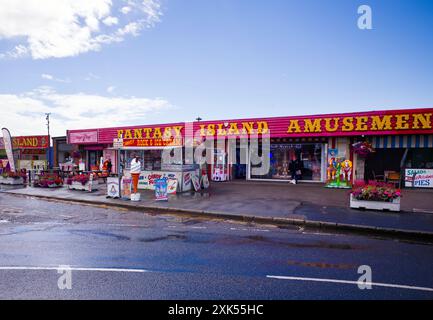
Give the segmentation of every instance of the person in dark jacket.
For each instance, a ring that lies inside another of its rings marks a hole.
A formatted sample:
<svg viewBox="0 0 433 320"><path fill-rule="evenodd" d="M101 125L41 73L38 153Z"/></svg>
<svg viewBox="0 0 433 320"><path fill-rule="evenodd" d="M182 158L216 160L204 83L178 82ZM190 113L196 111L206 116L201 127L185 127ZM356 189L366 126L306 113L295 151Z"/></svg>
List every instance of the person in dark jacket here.
<svg viewBox="0 0 433 320"><path fill-rule="evenodd" d="M110 175L112 171L112 163L110 157L107 161L107 169L108 175Z"/></svg>
<svg viewBox="0 0 433 320"><path fill-rule="evenodd" d="M295 184L297 184L299 179L301 179L302 171L303 167L303 163L297 158L293 157L291 161L290 160L289 169L291 173L292 178L292 182L293 180Z"/></svg>

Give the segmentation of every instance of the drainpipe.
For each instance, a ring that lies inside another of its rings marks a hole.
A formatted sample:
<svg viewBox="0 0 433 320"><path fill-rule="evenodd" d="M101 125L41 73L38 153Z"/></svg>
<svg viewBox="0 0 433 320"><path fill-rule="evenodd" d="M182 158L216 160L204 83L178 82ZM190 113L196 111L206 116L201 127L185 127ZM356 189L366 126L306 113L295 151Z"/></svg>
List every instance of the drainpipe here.
<svg viewBox="0 0 433 320"><path fill-rule="evenodd" d="M400 163L400 171L401 177L404 177L404 165L406 161L407 155L410 149L411 148L406 148L406 149ZM402 180L400 177L399 186L399 190L401 187L401 180Z"/></svg>

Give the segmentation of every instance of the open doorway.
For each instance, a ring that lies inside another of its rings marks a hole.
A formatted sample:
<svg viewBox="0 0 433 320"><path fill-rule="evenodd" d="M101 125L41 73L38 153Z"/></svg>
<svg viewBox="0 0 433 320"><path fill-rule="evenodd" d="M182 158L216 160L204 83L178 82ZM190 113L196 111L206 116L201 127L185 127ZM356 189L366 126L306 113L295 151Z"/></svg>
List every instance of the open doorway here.
<svg viewBox="0 0 433 320"><path fill-rule="evenodd" d="M376 149L376 152L369 154L366 159L365 164L365 180L378 180L377 177L384 177L385 171L389 171L400 172L401 168L401 161L404 155L405 149L401 148L397 148L393 149Z"/></svg>

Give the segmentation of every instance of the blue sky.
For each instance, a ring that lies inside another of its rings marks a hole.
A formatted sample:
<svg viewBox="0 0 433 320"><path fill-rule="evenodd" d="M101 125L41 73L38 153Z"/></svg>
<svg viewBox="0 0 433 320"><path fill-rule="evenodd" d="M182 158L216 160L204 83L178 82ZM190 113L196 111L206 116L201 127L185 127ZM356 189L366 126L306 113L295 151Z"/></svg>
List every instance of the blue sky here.
<svg viewBox="0 0 433 320"><path fill-rule="evenodd" d="M72 17L83 20L82 24L91 27L60 33L70 27L56 24L56 13L61 12L54 0L46 0L50 10L33 9L27 3L35 0L0 0L1 7L9 6L1 20L10 19L0 29L0 125L10 127L13 135L45 133L43 112L52 112L53 135L63 135L66 129L190 121L199 116L206 120L233 118L279 116L389 109L433 107L433 2L429 0L307 0L301 1L279 0L122 0L116 1L98 0L98 7L87 8L83 15L81 8L70 8ZM373 30L361 30L357 28L358 7L364 3L372 8ZM16 11L26 4L25 14L12 15L8 10ZM137 21L144 22L135 30L123 28ZM73 36L84 30L92 34L91 38ZM96 38L100 34L117 35L118 39ZM54 30L46 29L45 19L52 19ZM99 20L99 27L91 28L94 16ZM133 9L125 14L119 10L128 6ZM114 24L105 20L108 16L118 21ZM58 40L65 35L72 38L67 41Z"/></svg>

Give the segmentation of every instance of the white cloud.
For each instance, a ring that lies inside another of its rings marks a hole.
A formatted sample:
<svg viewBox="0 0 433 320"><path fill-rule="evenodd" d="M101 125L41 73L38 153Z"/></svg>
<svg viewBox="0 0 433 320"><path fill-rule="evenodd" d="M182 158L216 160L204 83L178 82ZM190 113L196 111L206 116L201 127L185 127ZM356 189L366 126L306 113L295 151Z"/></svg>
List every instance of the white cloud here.
<svg viewBox="0 0 433 320"><path fill-rule="evenodd" d="M68 79L63 79L57 78L49 74L41 74L41 78L46 80L58 82L65 83L69 83L72 82Z"/></svg>
<svg viewBox="0 0 433 320"><path fill-rule="evenodd" d="M105 90L109 93L112 93L115 89L117 87L111 86L110 86Z"/></svg>
<svg viewBox="0 0 433 320"><path fill-rule="evenodd" d="M67 129L93 128L141 124L145 123L148 115L158 111L169 110L174 107L166 100L159 98L152 99L136 97L103 96L103 95L81 93L69 94L59 93L50 86L43 86L21 94L0 94L0 109L2 113L0 120L0 127L8 127L13 135L22 135L45 134L46 130L44 113L51 113L51 124L53 136L65 135Z"/></svg>
<svg viewBox="0 0 433 320"><path fill-rule="evenodd" d="M124 14L126 15L127 14L131 11L131 8L127 6L125 6L121 8L120 11Z"/></svg>
<svg viewBox="0 0 433 320"><path fill-rule="evenodd" d="M0 39L9 39L20 43L10 50L0 54L0 58L17 58L30 55L34 59L58 58L74 56L91 51L99 51L103 44L123 41L126 35L131 34L135 36L143 29L151 26L160 21L161 14L159 0L127 0L128 7L134 14L134 21L124 16L118 18L111 13L113 5L112 0L46 0L42 2L38 0L0 0ZM123 10L124 6L120 11L124 13L127 9Z"/></svg>
<svg viewBox="0 0 433 320"><path fill-rule="evenodd" d="M118 23L118 18L111 16L108 17L103 20L103 23L108 26L117 25Z"/></svg>
<svg viewBox="0 0 433 320"><path fill-rule="evenodd" d="M48 74L43 74L40 76L44 79L51 80L53 79L53 76Z"/></svg>
<svg viewBox="0 0 433 320"><path fill-rule="evenodd" d="M88 73L88 75L83 79L87 81L96 80L100 79L100 77L99 76L92 73Z"/></svg>

